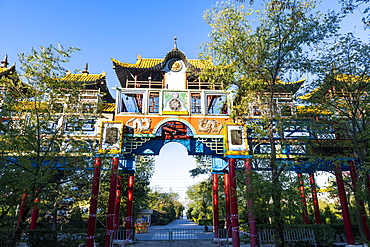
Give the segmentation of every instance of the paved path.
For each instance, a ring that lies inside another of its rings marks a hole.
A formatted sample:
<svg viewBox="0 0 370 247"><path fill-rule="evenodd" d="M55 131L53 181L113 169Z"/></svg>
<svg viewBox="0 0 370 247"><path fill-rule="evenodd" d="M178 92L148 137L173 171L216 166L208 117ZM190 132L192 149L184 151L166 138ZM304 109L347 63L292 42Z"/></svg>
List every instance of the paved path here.
<svg viewBox="0 0 370 247"><path fill-rule="evenodd" d="M150 229L204 229L204 226L198 225L192 221L191 221L187 219L179 219L175 220L166 225L155 226L151 226ZM212 231L212 226L208 226L209 231Z"/></svg>
<svg viewBox="0 0 370 247"><path fill-rule="evenodd" d="M202 234L197 234L198 237L204 234L208 235L212 235L210 238L213 236L212 230L212 226L208 226L210 232L206 233L203 232L204 226L197 225L197 224L187 219L178 219L166 225L156 226L151 226L148 231L153 230L178 229L189 229L202 230ZM211 240L205 241L201 239L196 240L190 240L192 239L186 240L176 241L175 237L174 240L171 244L171 247L217 247L217 243L213 243ZM134 244L133 247L139 247L143 246L150 247L148 246L155 247L165 247L169 246L169 241L139 241ZM248 247L251 245L241 245L241 247ZM225 245L231 247L232 245L230 242L229 245ZM141 234L144 235L151 235L149 234ZM135 236L138 237L138 235Z"/></svg>

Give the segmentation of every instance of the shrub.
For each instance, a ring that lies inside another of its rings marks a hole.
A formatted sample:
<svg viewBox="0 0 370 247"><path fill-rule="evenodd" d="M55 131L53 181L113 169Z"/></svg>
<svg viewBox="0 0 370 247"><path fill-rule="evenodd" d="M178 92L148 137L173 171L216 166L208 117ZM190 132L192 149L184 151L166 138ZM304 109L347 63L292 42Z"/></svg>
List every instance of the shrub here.
<svg viewBox="0 0 370 247"><path fill-rule="evenodd" d="M57 232L52 230L46 229L37 229L35 230L29 230L28 233L28 243L30 247L52 247L56 246L57 240Z"/></svg>
<svg viewBox="0 0 370 247"><path fill-rule="evenodd" d="M283 226L286 229L293 229L298 228L302 229L303 228L312 229L314 232L317 245L321 247L329 247L333 246L334 239L335 235L334 230L330 225L321 224L319 225L313 224L309 225L295 224L287 224ZM310 243L304 242L297 242L295 243L287 243L287 246L299 246L301 247L306 246L310 246ZM261 224L256 226L259 229L269 229L273 228L273 226L268 224ZM343 230L343 225L342 228Z"/></svg>
<svg viewBox="0 0 370 247"><path fill-rule="evenodd" d="M200 219L199 221L198 219L198 224L201 225L213 225L213 220L209 219Z"/></svg>
<svg viewBox="0 0 370 247"><path fill-rule="evenodd" d="M13 234L14 231L9 229L0 229L0 247L6 247L10 244L12 240Z"/></svg>
<svg viewBox="0 0 370 247"><path fill-rule="evenodd" d="M167 218L161 218L163 219L159 219L159 225L167 225L169 223L169 219Z"/></svg>

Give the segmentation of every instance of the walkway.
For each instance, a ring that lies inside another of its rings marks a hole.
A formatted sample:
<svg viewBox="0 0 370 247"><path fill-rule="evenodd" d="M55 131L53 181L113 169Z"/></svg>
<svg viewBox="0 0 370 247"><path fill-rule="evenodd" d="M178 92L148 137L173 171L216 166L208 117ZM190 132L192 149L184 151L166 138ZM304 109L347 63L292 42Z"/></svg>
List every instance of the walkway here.
<svg viewBox="0 0 370 247"><path fill-rule="evenodd" d="M155 226L151 226L149 230L155 230L176 229L182 229L203 230L204 226L197 225L197 224L187 219L178 219L166 225ZM205 241L200 239L195 241L193 240L181 240L177 241L175 240L171 243L171 247L217 247L217 243L212 243L212 241ZM144 246L149 247L149 246L154 247L165 247L169 246L169 241L141 241L135 243L132 247L140 247ZM212 234L212 226L208 226L209 232L203 234ZM241 247L249 247L250 245L243 244ZM232 246L231 242L228 246Z"/></svg>
<svg viewBox="0 0 370 247"><path fill-rule="evenodd" d="M178 219L176 220L175 220L166 225L155 226L151 226L150 229L204 229L204 226L197 225L196 223L187 219ZM208 226L210 232L211 231L213 230L212 226Z"/></svg>

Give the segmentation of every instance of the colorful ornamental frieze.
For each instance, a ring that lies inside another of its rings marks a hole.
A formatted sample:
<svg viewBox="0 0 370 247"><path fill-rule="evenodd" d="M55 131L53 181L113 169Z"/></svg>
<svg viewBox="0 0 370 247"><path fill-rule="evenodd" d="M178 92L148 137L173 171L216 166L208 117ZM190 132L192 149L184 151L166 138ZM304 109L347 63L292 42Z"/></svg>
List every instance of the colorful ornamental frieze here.
<svg viewBox="0 0 370 247"><path fill-rule="evenodd" d="M186 55L177 49L177 45L175 40L174 48L166 54L165 59L148 59L138 56L136 63L132 64L120 62L112 58L114 68L121 86L116 88L116 107L114 121L103 123L102 142L100 146L100 153L130 153L140 154L141 150L150 149L155 155L160 147L167 142L173 140L180 142L188 149L189 154L201 154L222 156L224 152L224 127L226 123L233 123L229 115L230 95L218 84L201 81L197 75L202 69L213 66L212 61L208 60L187 59ZM122 127L122 138L115 137ZM107 140L115 140L115 142L105 143ZM110 133L111 137L103 136ZM114 127L109 131L104 129Z"/></svg>

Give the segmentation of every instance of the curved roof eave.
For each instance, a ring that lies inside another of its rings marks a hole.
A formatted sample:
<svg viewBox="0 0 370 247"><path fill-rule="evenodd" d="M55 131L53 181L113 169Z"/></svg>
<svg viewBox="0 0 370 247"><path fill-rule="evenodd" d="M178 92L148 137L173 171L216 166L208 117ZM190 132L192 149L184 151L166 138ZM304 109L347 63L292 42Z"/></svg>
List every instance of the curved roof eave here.
<svg viewBox="0 0 370 247"><path fill-rule="evenodd" d="M7 75L15 71L15 65L14 63L11 67L7 68L8 67L2 68L0 68L0 76Z"/></svg>
<svg viewBox="0 0 370 247"><path fill-rule="evenodd" d="M118 60L111 58L111 60L112 60L115 70L117 65L122 68L125 69L131 70L132 69L146 71L144 70L158 71L162 71L169 60L176 58L182 60L187 68L195 68L195 66L191 64L188 60L186 56L183 52L176 50L171 50L171 51L167 53L164 59L162 60L157 64L153 66L147 67L140 67L139 68L138 63L132 64L119 62Z"/></svg>

